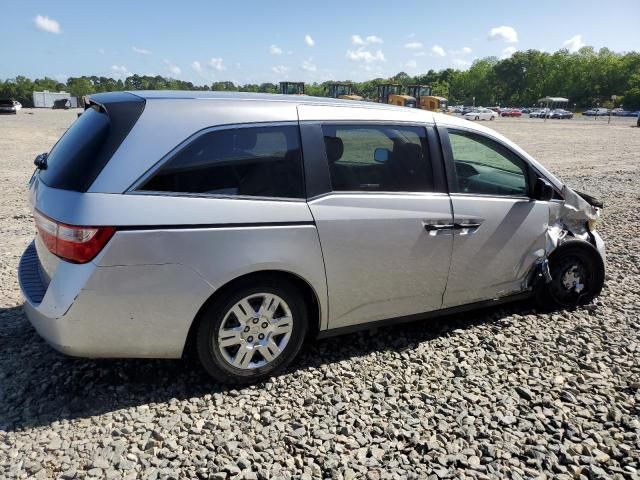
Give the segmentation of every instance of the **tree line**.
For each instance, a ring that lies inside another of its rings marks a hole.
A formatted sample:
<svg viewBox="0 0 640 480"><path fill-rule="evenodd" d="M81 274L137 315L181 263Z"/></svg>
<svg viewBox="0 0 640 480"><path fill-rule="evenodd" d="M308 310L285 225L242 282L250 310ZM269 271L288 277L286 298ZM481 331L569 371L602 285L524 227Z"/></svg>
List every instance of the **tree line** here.
<svg viewBox="0 0 640 480"><path fill-rule="evenodd" d="M572 53L565 49L552 53L536 50L519 51L504 59L489 57L477 60L466 70L453 69L433 70L414 76L401 72L389 79L378 78L361 82L353 82L355 93L369 99L376 99L378 83L390 81L405 85L414 84L432 85L434 94L448 98L451 105L456 104L494 106L532 106L543 96L557 96L569 98L571 107L584 108L596 105L613 106L611 96L616 95L615 105L630 109L640 109L640 52L617 53L605 48L596 51L593 47L584 47ZM64 90L77 97L94 93L125 90L212 90L277 93L278 85L271 83L236 85L230 81L214 82L209 85L196 85L191 82L160 76L142 76L135 74L123 80L100 76L70 77L63 83L49 78L31 80L23 76L0 81L0 98L14 98L26 106L32 106L32 92L45 90L54 91ZM327 96L329 82L306 84L305 91L308 95Z"/></svg>

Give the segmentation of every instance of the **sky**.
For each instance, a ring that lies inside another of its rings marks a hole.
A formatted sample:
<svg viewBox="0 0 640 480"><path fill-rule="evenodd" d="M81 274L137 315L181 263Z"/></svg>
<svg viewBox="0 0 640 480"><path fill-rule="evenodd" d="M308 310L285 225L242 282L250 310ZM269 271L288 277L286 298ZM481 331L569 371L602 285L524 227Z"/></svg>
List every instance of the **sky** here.
<svg viewBox="0 0 640 480"><path fill-rule="evenodd" d="M585 45L621 52L640 49L640 0L581 1L513 0L436 2L423 0L349 2L325 0L315 2L250 0L221 2L200 0L173 2L158 0L152 2L111 0L98 6L86 1L1 0L4 27L0 30L0 80L22 75L33 78L48 76L63 81L70 76L93 75L123 78L131 74L168 76L201 84L230 80L237 84L290 81L361 80L392 76L402 70L412 75L450 67L465 69L476 59L490 56L507 57L517 50L536 49L552 52L564 48L574 51Z"/></svg>

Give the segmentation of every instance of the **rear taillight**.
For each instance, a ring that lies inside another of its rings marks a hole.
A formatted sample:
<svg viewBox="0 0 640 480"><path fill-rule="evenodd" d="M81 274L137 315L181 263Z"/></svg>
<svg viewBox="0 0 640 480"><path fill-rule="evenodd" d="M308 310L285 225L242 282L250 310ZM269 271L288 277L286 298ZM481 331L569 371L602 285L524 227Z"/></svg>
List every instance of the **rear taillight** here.
<svg viewBox="0 0 640 480"><path fill-rule="evenodd" d="M86 263L93 259L103 248L116 231L115 227L96 227L74 226L60 223L34 210L34 218L37 230L44 244L50 252L65 260L75 263Z"/></svg>

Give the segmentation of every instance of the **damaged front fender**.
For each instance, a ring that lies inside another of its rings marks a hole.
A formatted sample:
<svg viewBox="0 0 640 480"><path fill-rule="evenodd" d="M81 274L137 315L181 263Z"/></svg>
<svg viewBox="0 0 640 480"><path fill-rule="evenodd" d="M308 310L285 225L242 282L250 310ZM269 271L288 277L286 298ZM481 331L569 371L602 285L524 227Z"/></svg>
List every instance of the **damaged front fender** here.
<svg viewBox="0 0 640 480"><path fill-rule="evenodd" d="M552 281L548 261L549 255L553 252L569 238L576 238L588 242L596 248L605 261L604 242L593 229L600 216L600 210L604 207L603 203L594 197L583 193L577 192L564 185L562 189L563 202L549 202L549 222L547 226L545 244L545 251L537 265L537 274L533 278L542 278L547 283Z"/></svg>

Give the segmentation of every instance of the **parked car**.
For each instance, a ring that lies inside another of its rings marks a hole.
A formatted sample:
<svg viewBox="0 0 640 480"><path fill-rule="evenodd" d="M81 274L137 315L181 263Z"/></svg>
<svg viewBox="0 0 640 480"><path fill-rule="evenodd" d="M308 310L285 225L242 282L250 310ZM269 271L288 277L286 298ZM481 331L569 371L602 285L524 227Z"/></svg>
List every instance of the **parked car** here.
<svg viewBox="0 0 640 480"><path fill-rule="evenodd" d="M512 108L514 109L507 109L500 111L500 115L504 117L520 117L522 116L522 112L518 109Z"/></svg>
<svg viewBox="0 0 640 480"><path fill-rule="evenodd" d="M573 118L573 114L569 111L562 109L555 109L550 112L550 118L555 119L569 119Z"/></svg>
<svg viewBox="0 0 640 480"><path fill-rule="evenodd" d="M593 108L583 112L583 115L588 116L605 116L609 115L609 110L605 108Z"/></svg>
<svg viewBox="0 0 640 480"><path fill-rule="evenodd" d="M71 103L69 99L68 98L66 99L61 99L55 100L52 106L52 109L70 109L71 107Z"/></svg>
<svg viewBox="0 0 640 480"><path fill-rule="evenodd" d="M479 108L475 110L467 113L463 116L467 120L494 120L498 115L497 113L487 108Z"/></svg>
<svg viewBox="0 0 640 480"><path fill-rule="evenodd" d="M277 99L265 94L151 91L93 94L88 106L48 154L40 154L28 188L38 234L19 260L19 278L26 314L40 335L61 352L77 356L178 358L192 348L208 372L220 382L245 383L264 379L289 365L308 336L324 336L532 297L544 308L563 308L588 303L599 294L604 282L604 244L595 229L599 202L573 191L511 141L493 131L449 115L399 107L368 105L344 100L295 96Z"/></svg>
<svg viewBox="0 0 640 480"><path fill-rule="evenodd" d="M9 99L0 99L0 113L5 113L16 114L22 107L21 103L15 100Z"/></svg>
<svg viewBox="0 0 640 480"><path fill-rule="evenodd" d="M531 113L531 109L527 108L523 108L522 110L521 108L521 113L523 114L527 114Z"/></svg>

